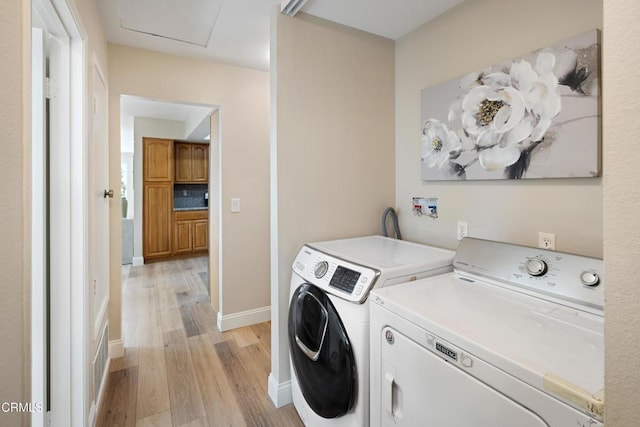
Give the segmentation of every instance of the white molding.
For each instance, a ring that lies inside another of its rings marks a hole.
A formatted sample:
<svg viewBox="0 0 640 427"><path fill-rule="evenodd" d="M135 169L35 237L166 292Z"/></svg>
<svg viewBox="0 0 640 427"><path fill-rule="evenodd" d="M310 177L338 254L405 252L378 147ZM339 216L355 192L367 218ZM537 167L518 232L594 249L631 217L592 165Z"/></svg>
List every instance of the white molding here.
<svg viewBox="0 0 640 427"><path fill-rule="evenodd" d="M107 294L104 299L97 316L95 320L94 327L93 339L97 341L99 334L104 328L100 328L108 321L107 312L109 300L109 294Z"/></svg>
<svg viewBox="0 0 640 427"><path fill-rule="evenodd" d="M45 315L46 309L46 290L45 267L47 254L44 243L47 235L46 226L45 191L47 178L45 174L46 167L44 154L45 150L45 110L44 106L45 90L44 83L45 77L44 73L46 61L45 54L45 34L43 30L38 28L32 28L32 76L31 89L32 97L31 108L32 125L31 172L31 366L31 397L33 405L44 404L46 397L46 345L45 341L46 321ZM38 427L45 425L46 413L42 411L34 411L31 415L31 426ZM33 2L35 10L41 2ZM38 11L34 10L34 20Z"/></svg>
<svg viewBox="0 0 640 427"><path fill-rule="evenodd" d="M96 401L92 401L89 413L88 420L88 425L92 427L96 427L97 417L97 411L98 413L97 406L95 402Z"/></svg>
<svg viewBox="0 0 640 427"><path fill-rule="evenodd" d="M124 345L122 339L118 339L116 340L110 340L108 345L109 345L108 353L109 355L109 359L124 357Z"/></svg>
<svg viewBox="0 0 640 427"><path fill-rule="evenodd" d="M279 384L274 376L270 372L268 379L268 393L270 398L276 407L279 408L288 404L292 403L292 388L291 379Z"/></svg>
<svg viewBox="0 0 640 427"><path fill-rule="evenodd" d="M270 306L260 308L223 316L221 312L218 312L217 321L217 326L220 331L226 331L259 323L269 321L271 317L271 313Z"/></svg>
<svg viewBox="0 0 640 427"><path fill-rule="evenodd" d="M133 257L132 261L132 265L135 266L140 266L144 265L144 257Z"/></svg>
<svg viewBox="0 0 640 427"><path fill-rule="evenodd" d="M111 353L111 340L109 343L109 356L106 363L104 373L105 377L99 390L98 395L96 400L92 401L89 416L88 418L89 422L89 426L95 427L97 421L97 417L104 402L105 393L109 380L110 371Z"/></svg>

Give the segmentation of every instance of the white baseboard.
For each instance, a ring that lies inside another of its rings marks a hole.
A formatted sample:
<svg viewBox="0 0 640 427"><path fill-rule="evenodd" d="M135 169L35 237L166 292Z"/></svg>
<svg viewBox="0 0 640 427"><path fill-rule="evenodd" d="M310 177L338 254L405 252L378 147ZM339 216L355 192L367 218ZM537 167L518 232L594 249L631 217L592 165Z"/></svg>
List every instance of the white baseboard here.
<svg viewBox="0 0 640 427"><path fill-rule="evenodd" d="M281 407L286 405L292 403L292 389L291 380L286 381L282 383L278 383L274 376L269 373L268 384L268 393L270 398L276 407Z"/></svg>
<svg viewBox="0 0 640 427"><path fill-rule="evenodd" d="M132 265L135 266L140 266L144 265L144 258L142 257L133 257L132 260Z"/></svg>
<svg viewBox="0 0 640 427"><path fill-rule="evenodd" d="M271 317L270 310L270 306L269 306L228 315L223 315L219 311L217 318L217 326L220 331L226 331L263 322L269 321Z"/></svg>
<svg viewBox="0 0 640 427"><path fill-rule="evenodd" d="M115 340L109 341L109 359L117 358L125 356L124 355L124 347L122 339L117 339L119 340Z"/></svg>

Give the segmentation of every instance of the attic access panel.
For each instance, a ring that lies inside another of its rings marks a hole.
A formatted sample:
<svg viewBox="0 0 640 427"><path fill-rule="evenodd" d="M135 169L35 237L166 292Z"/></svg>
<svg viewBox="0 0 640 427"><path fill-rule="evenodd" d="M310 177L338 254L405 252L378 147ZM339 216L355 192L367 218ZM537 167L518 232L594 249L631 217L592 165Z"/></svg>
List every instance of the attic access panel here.
<svg viewBox="0 0 640 427"><path fill-rule="evenodd" d="M206 47L208 43L222 7L225 0L117 0L119 22L122 29L164 38L180 42Z"/></svg>

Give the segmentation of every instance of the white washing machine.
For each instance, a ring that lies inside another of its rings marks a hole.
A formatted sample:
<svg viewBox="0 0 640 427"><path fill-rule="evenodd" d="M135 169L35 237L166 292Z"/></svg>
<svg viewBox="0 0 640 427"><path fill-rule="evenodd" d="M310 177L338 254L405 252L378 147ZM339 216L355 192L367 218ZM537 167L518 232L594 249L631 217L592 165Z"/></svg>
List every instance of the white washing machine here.
<svg viewBox="0 0 640 427"><path fill-rule="evenodd" d="M454 272L418 281L410 285L376 290L370 295L371 322L371 426L407 426L486 427L507 426L530 427L603 426L604 398L603 303L604 299L603 260L545 250L467 238L460 243L454 262Z"/></svg>
<svg viewBox="0 0 640 427"><path fill-rule="evenodd" d="M371 289L384 287L451 271L454 252L379 236L357 238L307 244L301 248L293 264L290 307L288 320L293 402L302 420L308 427L329 426L365 427L369 425L369 306L365 303Z"/></svg>

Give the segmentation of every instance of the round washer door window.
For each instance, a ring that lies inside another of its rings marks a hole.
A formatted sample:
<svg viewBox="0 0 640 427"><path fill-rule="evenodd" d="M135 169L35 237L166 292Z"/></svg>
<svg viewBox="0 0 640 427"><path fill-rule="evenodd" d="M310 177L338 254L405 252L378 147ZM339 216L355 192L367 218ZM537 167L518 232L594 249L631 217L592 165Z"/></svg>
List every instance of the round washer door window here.
<svg viewBox="0 0 640 427"><path fill-rule="evenodd" d="M336 418L345 414L354 406L356 395L356 368L352 348L344 326L334 306L325 292L313 285L307 283L298 287L291 298L288 322L288 330L291 358L300 389L308 405L320 416L326 418Z"/></svg>

